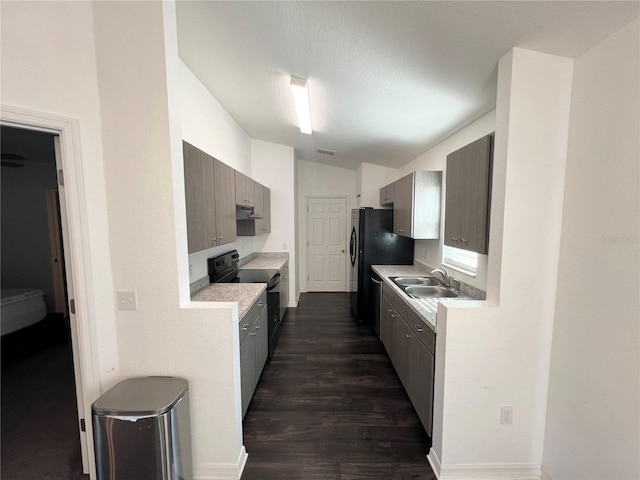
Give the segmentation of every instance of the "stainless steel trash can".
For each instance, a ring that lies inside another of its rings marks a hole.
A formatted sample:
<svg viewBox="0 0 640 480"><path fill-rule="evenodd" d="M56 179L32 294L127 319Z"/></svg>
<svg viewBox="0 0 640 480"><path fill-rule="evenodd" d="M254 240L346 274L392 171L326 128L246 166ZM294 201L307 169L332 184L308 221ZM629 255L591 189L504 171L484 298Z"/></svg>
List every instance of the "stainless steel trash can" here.
<svg viewBox="0 0 640 480"><path fill-rule="evenodd" d="M97 476L98 480L192 480L192 469L188 380L171 377L144 377L124 380L103 394L92 406L92 412Z"/></svg>

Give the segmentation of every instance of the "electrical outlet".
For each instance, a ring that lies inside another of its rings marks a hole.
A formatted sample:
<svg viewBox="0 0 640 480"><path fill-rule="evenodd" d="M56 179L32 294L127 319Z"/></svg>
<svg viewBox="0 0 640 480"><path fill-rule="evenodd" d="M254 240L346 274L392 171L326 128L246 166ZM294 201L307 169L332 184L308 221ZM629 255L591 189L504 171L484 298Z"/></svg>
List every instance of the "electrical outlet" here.
<svg viewBox="0 0 640 480"><path fill-rule="evenodd" d="M117 306L118 310L137 310L136 293L135 291L117 291L116 294Z"/></svg>
<svg viewBox="0 0 640 480"><path fill-rule="evenodd" d="M513 421L513 407L511 406L503 406L501 407L501 411L500 424L503 425L512 425Z"/></svg>

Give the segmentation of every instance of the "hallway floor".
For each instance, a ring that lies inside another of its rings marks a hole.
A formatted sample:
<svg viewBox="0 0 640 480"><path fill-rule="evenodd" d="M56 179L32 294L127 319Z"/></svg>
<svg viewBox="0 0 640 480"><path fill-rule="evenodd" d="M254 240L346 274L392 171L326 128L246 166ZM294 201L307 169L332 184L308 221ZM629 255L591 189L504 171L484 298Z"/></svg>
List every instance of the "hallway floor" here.
<svg viewBox="0 0 640 480"><path fill-rule="evenodd" d="M383 347L370 326L358 326L350 314L348 293L303 293L298 309L289 309L284 319L280 341L272 361L266 366L244 421L244 443L249 455L242 480L294 479L298 480L365 479L414 479L435 480L434 475L426 458L430 443Z"/></svg>

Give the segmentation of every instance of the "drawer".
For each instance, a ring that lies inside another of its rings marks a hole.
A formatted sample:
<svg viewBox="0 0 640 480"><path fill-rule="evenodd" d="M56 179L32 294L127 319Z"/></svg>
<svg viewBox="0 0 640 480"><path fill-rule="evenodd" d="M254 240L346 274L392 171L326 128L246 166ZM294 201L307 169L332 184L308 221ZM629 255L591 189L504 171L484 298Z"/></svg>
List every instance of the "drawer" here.
<svg viewBox="0 0 640 480"><path fill-rule="evenodd" d="M240 344L251 329L256 319L260 314L262 310L266 306L267 302L267 294L265 289L258 298L239 322L239 328Z"/></svg>

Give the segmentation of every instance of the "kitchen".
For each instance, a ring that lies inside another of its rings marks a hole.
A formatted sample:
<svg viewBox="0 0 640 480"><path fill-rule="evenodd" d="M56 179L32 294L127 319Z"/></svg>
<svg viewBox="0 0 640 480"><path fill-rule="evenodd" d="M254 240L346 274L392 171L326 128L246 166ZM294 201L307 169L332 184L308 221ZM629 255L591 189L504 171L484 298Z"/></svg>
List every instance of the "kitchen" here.
<svg viewBox="0 0 640 480"><path fill-rule="evenodd" d="M491 223L490 255L478 265L485 271L487 304L479 309L440 309L438 320L446 331L447 344L435 347L446 359L446 374L436 371L435 409L442 420L434 423L434 445L445 472L488 463L540 466L544 448L558 443L544 435L551 343L559 262L593 260L598 263L619 265L607 252L592 244L573 253L559 239L581 229L562 220L563 193L569 196L571 218L581 217L579 187L564 188L565 176L583 186L599 175L565 157L583 141L589 146L588 119L598 125L614 124L616 130L607 145L621 149L618 158L637 159L632 147L624 147L624 135L636 135L623 127L637 121L637 114L625 113L625 122L615 119L626 111L622 103L613 114L587 101L590 87L618 89L603 79L590 81L598 65L607 65L623 78L637 78L609 53L619 50L625 59L637 57L633 40L638 23L618 34L577 60L573 79L581 89L572 94L566 66L559 58L517 49L499 64L497 107L396 171L371 164L352 170L295 159L293 148L250 138L177 57L177 48L164 39L176 34L161 19L172 14L168 5L131 6L102 4L95 7L66 5L62 11L50 6L36 13L13 6L2 13L13 24L3 28L3 43L12 53L11 39L34 29L33 15L57 35L85 46L88 58L100 58L94 71L68 53L63 56L75 70L94 80L72 91L79 101L60 105L46 92L46 102L24 93L30 82L20 68L6 69L16 73L3 82L3 102L46 111L65 112L92 126L83 128L82 152L89 163L105 174L87 177L89 246L87 262L102 266L88 279L96 301L86 311L101 311L101 321L94 324L100 340L88 389L94 398L120 378L140 374L182 374L194 381L194 461L200 478L234 478L242 448L240 411L234 386L234 370L233 329L237 327L237 306L231 302L197 306L189 301L189 264L194 278L206 276L206 258L186 260L187 244L180 178L182 139L190 142L272 189L272 209L281 213L272 219L272 234L265 238L240 240L238 250L243 257L255 251L281 251L288 245L290 270L303 274L304 249L291 247L304 242L304 195L334 195L336 190L347 192L352 208L379 197L379 188L415 170L442 170L447 154L495 130L496 134L493 214L505 221ZM113 309L113 290L136 289L139 310L119 313ZM636 235L619 213L597 235ZM514 424L510 431L502 429L491 412L502 404L514 406ZM419 243L416 259L429 263L440 256L440 245L428 240ZM167 105L181 105L181 133L169 128L168 113L159 120L157 112L169 112ZM570 294L567 285L576 279L561 265L558 290ZM603 201L634 190L610 188L594 195ZM68 99L71 87L48 77L53 91ZM35 64L50 64L41 48L31 45ZM545 460L568 470L574 462L557 460L545 450ZM559 131L565 134L558 142L531 142L531 131L539 138L555 139ZM490 438L482 448L472 441L475 430ZM65 33L47 25L46 17L59 18ZM563 411L552 398L548 415L560 415ZM581 116L569 121L569 98ZM619 88L633 96L637 88L631 81ZM622 279L635 286L635 275L625 269ZM620 318L629 318L621 302L613 313ZM16 55L3 56L10 65L21 65ZM155 58L159 63L140 62L140 56ZM544 195L530 185L546 184ZM112 27L117 24L122 31L114 38ZM461 347L466 351L464 358L454 354ZM121 72L117 79L108 74L113 69ZM94 41L100 55L88 48ZM632 203L618 196L620 206ZM557 306L563 312L569 307L562 302ZM159 191L176 192L172 195L157 195ZM291 280L303 291L305 284ZM217 445L214 452L203 445ZM168 76L163 65L172 66Z"/></svg>

